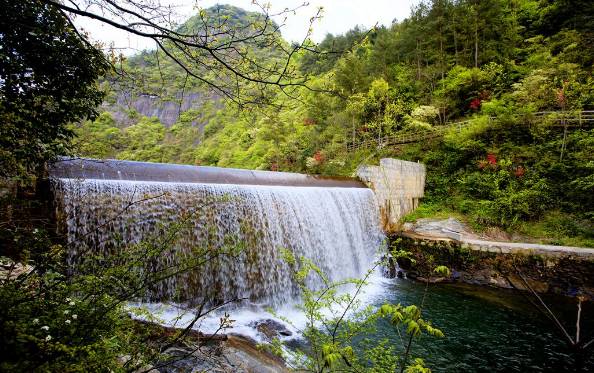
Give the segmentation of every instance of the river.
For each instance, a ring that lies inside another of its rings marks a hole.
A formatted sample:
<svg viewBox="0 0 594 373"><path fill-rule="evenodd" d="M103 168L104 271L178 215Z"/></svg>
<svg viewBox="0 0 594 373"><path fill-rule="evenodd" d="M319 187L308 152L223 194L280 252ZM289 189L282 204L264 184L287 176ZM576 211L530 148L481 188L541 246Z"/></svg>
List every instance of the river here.
<svg viewBox="0 0 594 373"><path fill-rule="evenodd" d="M445 338L425 336L415 342L412 352L414 356L423 358L433 372L575 372L580 370L576 366L576 359L554 328L552 323L534 308L523 296L512 290L493 289L467 285L448 285L430 284L422 316L444 332ZM378 306L385 302L420 305L426 285L404 279L384 281L385 289L374 301ZM564 298L547 297L546 301L551 304L572 333L575 333L576 303ZM582 335L593 337L594 327L594 307L591 302L584 305L582 316ZM369 337L373 339L389 338L397 347L402 345L399 338L390 324L384 321L379 324L377 332ZM594 358L590 357L580 371L589 372L594 371Z"/></svg>

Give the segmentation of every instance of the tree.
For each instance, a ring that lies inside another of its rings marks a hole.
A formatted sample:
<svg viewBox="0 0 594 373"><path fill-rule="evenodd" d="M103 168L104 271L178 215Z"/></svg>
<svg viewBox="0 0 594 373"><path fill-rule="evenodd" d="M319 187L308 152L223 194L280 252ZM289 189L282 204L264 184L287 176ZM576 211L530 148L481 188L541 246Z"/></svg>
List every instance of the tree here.
<svg viewBox="0 0 594 373"><path fill-rule="evenodd" d="M23 176L39 169L45 161L68 151L68 142L74 134L67 128L67 123L94 117L97 113L95 109L102 101L103 95L96 82L99 76L108 70L109 64L104 55L77 32L70 22L58 8L39 0L28 0L20 1L0 0L0 120L2 124L0 131L0 177Z"/></svg>
<svg viewBox="0 0 594 373"><path fill-rule="evenodd" d="M262 11L256 16L251 16L247 23L238 23L238 14L248 14L243 10L231 6L217 5L208 9L199 9L198 13L180 27L175 23L172 8L156 2L140 2L133 0L72 0L65 2L54 0L39 0L63 13L69 19L78 16L96 20L134 35L153 40L158 50L179 66L186 75L199 81L220 95L242 106L248 104L270 104L277 90L292 97L300 87L307 87L308 77L300 72L295 62L299 53L319 51L309 40L313 22L320 17L321 9L310 19L309 31L301 43L288 44L280 35L280 25L273 21L273 17L283 17L308 4L303 4L294 9L287 8L277 13L271 13L269 4L262 5L257 1L252 1ZM274 53L268 58L263 58L253 51L267 49Z"/></svg>

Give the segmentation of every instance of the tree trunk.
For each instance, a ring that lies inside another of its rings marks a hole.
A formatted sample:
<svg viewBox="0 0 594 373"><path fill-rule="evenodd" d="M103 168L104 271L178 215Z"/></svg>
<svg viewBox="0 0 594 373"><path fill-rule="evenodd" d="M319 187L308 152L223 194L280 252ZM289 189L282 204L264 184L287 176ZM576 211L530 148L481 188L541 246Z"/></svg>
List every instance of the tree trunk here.
<svg viewBox="0 0 594 373"><path fill-rule="evenodd" d="M475 20L474 27L475 25L474 32L474 48L474 67L477 68L478 68L478 47L479 49L478 42L478 21L475 16Z"/></svg>
<svg viewBox="0 0 594 373"><path fill-rule="evenodd" d="M453 30L453 37L455 53L455 65L458 65L458 49L457 36L455 24L456 20L454 16L453 21L454 25Z"/></svg>
<svg viewBox="0 0 594 373"><path fill-rule="evenodd" d="M417 38L416 56L417 60L417 80L420 80L421 76L421 66L420 57L420 53L419 46L420 42Z"/></svg>

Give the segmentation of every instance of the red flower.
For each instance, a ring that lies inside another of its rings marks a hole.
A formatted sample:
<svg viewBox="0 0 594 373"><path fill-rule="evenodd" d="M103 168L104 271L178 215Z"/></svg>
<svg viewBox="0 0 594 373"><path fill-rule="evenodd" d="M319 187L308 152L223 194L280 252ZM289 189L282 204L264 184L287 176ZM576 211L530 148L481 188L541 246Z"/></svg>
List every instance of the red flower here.
<svg viewBox="0 0 594 373"><path fill-rule="evenodd" d="M470 103L469 107L473 110L478 110L480 108L481 104L481 99L479 98L474 98Z"/></svg>
<svg viewBox="0 0 594 373"><path fill-rule="evenodd" d="M316 124L316 120L312 118L306 118L303 120L303 124L307 126L314 125Z"/></svg>
<svg viewBox="0 0 594 373"><path fill-rule="evenodd" d="M491 165L495 165L497 164L497 160L496 156L492 153L489 153L487 156L487 162Z"/></svg>
<svg viewBox="0 0 594 373"><path fill-rule="evenodd" d="M525 170L523 166L519 166L515 169L514 174L516 177L520 177L524 176L525 172Z"/></svg>
<svg viewBox="0 0 594 373"><path fill-rule="evenodd" d="M320 151L316 151L316 152L313 156L314 159L319 163L323 163L325 159L325 158L324 154Z"/></svg>

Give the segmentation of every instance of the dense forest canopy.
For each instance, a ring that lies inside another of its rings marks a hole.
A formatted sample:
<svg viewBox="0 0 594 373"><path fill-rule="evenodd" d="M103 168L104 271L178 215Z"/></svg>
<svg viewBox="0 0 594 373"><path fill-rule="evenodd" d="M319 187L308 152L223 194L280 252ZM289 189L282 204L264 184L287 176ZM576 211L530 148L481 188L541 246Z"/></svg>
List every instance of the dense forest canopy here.
<svg viewBox="0 0 594 373"><path fill-rule="evenodd" d="M108 62L102 53L80 37L58 10L35 1L28 7L16 2L2 1L0 15L0 119L2 123L0 130L0 177L18 176L22 178L41 169L48 158L65 153L68 149L68 144L73 134L66 124L97 116L96 107L102 102L104 94L96 84L97 78L108 70Z"/></svg>

